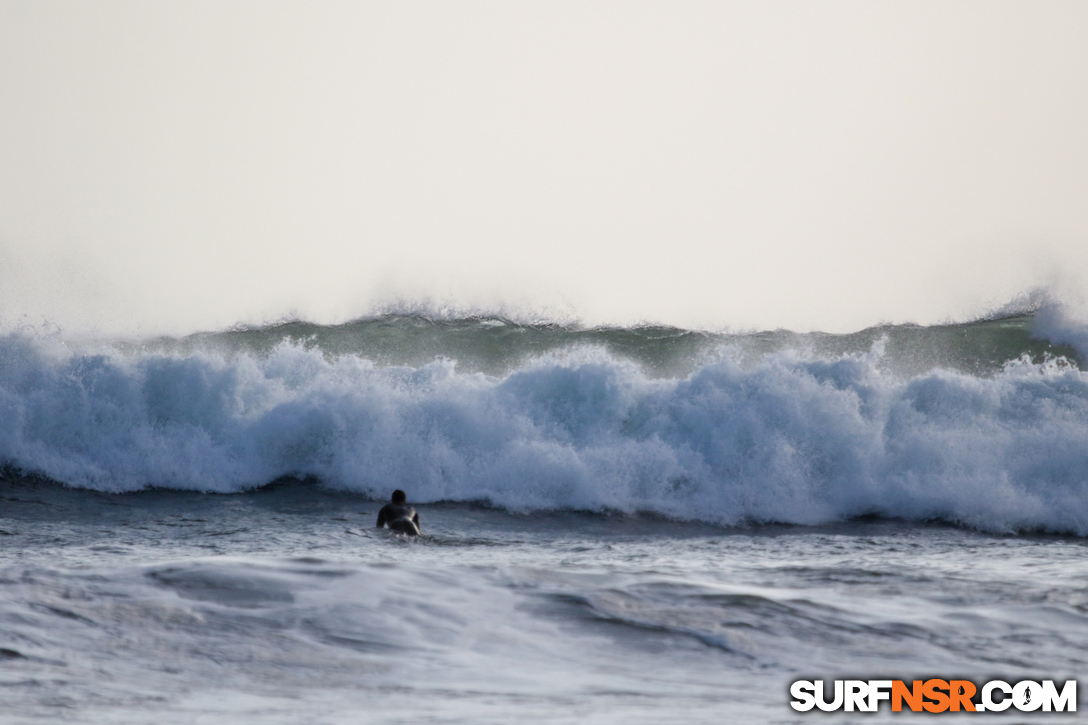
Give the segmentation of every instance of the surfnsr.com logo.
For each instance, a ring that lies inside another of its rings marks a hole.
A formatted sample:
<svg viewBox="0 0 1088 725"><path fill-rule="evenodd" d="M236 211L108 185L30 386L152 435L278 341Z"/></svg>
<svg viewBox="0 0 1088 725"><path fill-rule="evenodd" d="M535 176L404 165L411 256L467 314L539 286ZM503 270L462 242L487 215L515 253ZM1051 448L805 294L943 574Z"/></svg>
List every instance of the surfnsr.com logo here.
<svg viewBox="0 0 1088 725"><path fill-rule="evenodd" d="M1001 712L1013 707L1022 712L1075 712L1077 708L1077 680L1066 681L1060 691L1053 680L1021 681L1013 685L1001 680L989 681L980 688L968 680L927 679L908 682L900 680L835 680L832 688L826 688L823 680L801 680L791 683L790 694L794 699L789 703L796 711L807 712L815 708L828 712L842 709L847 712L877 712L881 701L888 701L893 712L909 711L938 713L947 712Z"/></svg>

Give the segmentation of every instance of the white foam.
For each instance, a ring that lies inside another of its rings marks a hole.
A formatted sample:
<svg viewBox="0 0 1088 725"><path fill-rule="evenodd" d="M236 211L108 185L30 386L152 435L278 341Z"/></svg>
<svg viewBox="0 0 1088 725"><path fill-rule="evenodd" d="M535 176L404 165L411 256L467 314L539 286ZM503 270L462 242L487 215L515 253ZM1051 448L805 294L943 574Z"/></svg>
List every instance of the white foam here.
<svg viewBox="0 0 1088 725"><path fill-rule="evenodd" d="M1070 345L1082 359L1088 359L1088 322L1084 317L1084 311L1076 312L1069 305L1051 303L1041 307L1035 314L1032 323L1032 334L1052 343Z"/></svg>
<svg viewBox="0 0 1088 725"><path fill-rule="evenodd" d="M671 516L729 524L752 520L812 524L872 513L915 520L941 518L989 530L1042 529L1088 533L1088 378L1073 367L1016 362L992 379L937 371L902 382L882 375L877 367L878 352L826 361L783 352L745 368L723 356L682 379L652 379L633 364L592 349L538 359L502 378L459 373L451 360L420 367L379 367L357 356L330 357L285 342L266 357L103 353L81 354L17 334L0 338L0 461L73 485L117 492L153 486L221 492L243 491L285 475L313 475L332 486L385 498L393 488L404 488L415 501L480 500L517 510L564 508L653 511Z"/></svg>

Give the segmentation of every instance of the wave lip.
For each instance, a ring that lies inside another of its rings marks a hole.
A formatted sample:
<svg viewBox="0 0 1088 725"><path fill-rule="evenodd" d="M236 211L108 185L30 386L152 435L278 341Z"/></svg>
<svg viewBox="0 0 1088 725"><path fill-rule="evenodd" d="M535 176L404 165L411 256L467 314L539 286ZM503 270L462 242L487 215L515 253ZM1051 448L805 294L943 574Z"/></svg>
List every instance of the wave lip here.
<svg viewBox="0 0 1088 725"><path fill-rule="evenodd" d="M565 509L640 511L729 525L750 521L814 524L871 514L913 520L940 519L992 531L1045 530L1088 535L1088 380L1072 363L1023 357L984 377L940 370L904 378L884 371L880 345L868 353L822 358L785 349L747 362L723 350L682 376L662 376L597 346L537 355L505 374L464 373L452 359L417 366L379 365L357 354L332 355L301 342L281 342L262 354L129 350L86 354L56 349L24 335L0 337L0 461L23 472L40 474L74 486L121 493L153 486L214 492L239 492L287 475L318 477L327 485L384 499L393 488L407 489L415 501L485 501L517 511Z"/></svg>

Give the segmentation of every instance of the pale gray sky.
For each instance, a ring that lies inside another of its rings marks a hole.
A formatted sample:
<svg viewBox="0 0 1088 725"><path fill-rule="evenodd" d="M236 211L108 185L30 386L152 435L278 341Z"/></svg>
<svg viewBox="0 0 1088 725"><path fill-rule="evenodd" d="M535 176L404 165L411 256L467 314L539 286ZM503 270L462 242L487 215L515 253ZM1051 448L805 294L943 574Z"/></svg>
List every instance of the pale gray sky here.
<svg viewBox="0 0 1088 725"><path fill-rule="evenodd" d="M683 325L845 330L884 320L930 322L977 313L1039 283L1076 297L1088 277L1088 2L770 2L593 2L465 2L99 1L0 0L0 324L53 322L72 332L181 332L296 315L328 323L357 317L394 297L476 307L574 312L590 323L648 320Z"/></svg>

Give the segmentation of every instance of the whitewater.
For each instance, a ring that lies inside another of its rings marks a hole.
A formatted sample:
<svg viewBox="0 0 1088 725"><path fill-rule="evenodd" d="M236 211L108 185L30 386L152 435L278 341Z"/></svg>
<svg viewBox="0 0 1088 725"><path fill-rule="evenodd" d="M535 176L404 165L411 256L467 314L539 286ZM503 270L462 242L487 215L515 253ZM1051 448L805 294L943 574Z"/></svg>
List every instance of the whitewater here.
<svg viewBox="0 0 1088 725"><path fill-rule="evenodd" d="M76 341L36 329L0 336L0 667L6 722L240 722L803 722L788 706L788 683L798 678L964 676L979 681L1077 677L1088 645L1088 378L1082 370L1088 336L1058 310L1042 309L959 324L879 326L853 334L704 332L665 327L599 328L483 316L458 319L396 313L329 327L297 321L172 338ZM421 513L424 536L413 542L372 527L378 509L400 487Z"/></svg>

